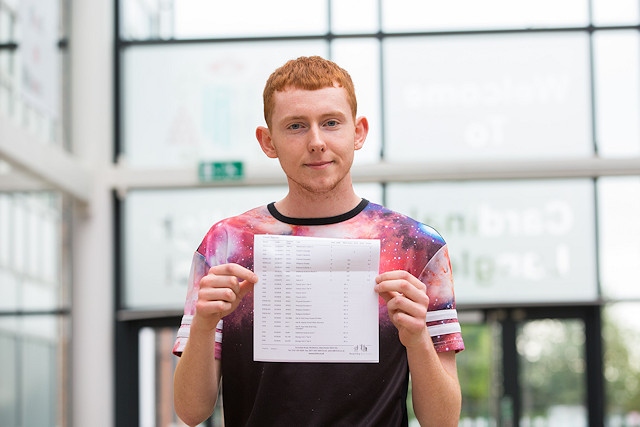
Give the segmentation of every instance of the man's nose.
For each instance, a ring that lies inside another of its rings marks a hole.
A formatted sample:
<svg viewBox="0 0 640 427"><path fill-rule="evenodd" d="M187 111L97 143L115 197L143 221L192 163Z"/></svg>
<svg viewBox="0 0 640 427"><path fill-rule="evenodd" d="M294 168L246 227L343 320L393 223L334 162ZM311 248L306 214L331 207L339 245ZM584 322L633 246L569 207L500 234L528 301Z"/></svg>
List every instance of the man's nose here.
<svg viewBox="0 0 640 427"><path fill-rule="evenodd" d="M326 148L326 145L322 137L319 127L314 126L309 133L309 143L308 141L309 150L313 152L316 151L324 152Z"/></svg>

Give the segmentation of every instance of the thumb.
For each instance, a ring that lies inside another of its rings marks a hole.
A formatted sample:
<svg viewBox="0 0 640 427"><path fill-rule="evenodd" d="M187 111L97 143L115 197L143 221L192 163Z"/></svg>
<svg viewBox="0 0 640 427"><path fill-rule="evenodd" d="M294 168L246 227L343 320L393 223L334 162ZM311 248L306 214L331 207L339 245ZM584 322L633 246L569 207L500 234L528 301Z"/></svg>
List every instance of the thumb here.
<svg viewBox="0 0 640 427"><path fill-rule="evenodd" d="M392 297L392 294L389 292L379 292L378 295L383 298L383 299L387 304Z"/></svg>
<svg viewBox="0 0 640 427"><path fill-rule="evenodd" d="M239 287L240 289L238 295L241 299L242 298L248 293L254 289L255 283L257 283L257 277L256 280L252 280L246 279L239 283Z"/></svg>

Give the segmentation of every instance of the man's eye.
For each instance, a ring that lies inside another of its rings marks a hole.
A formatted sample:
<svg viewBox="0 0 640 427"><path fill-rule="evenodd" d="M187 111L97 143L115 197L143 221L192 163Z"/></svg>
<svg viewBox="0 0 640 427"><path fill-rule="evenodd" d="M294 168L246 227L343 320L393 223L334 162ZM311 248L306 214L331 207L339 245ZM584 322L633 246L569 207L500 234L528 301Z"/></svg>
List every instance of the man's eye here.
<svg viewBox="0 0 640 427"><path fill-rule="evenodd" d="M302 125L298 123L294 123L289 126L289 129L293 130L297 130L301 129Z"/></svg>
<svg viewBox="0 0 640 427"><path fill-rule="evenodd" d="M334 127L338 125L338 121L334 120L330 120L326 122L326 125L330 127Z"/></svg>

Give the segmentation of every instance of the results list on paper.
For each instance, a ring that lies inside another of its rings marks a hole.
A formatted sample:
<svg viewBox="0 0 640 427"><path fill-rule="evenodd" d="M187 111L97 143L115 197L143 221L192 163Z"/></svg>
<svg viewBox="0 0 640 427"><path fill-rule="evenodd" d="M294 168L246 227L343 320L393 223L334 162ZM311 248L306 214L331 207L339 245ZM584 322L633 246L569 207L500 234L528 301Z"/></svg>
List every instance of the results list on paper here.
<svg viewBox="0 0 640 427"><path fill-rule="evenodd" d="M340 239L309 237L269 235L256 235L254 242L254 268L259 280L254 289L254 361L319 362L366 362L377 363L379 359L378 334L378 297L374 290L375 278L378 273L380 244L379 240L365 239Z"/></svg>

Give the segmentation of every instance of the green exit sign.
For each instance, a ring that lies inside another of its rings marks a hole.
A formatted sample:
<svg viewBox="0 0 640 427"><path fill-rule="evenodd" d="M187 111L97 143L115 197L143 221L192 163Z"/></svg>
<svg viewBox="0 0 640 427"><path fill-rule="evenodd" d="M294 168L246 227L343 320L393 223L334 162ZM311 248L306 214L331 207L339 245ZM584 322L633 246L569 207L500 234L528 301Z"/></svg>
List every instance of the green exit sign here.
<svg viewBox="0 0 640 427"><path fill-rule="evenodd" d="M200 162L198 166L198 177L201 182L232 180L238 180L244 178L243 163L240 161L223 161L219 162Z"/></svg>

